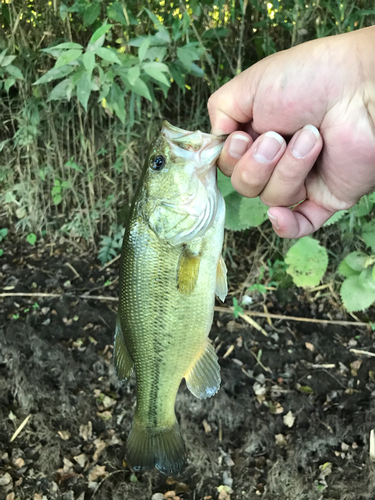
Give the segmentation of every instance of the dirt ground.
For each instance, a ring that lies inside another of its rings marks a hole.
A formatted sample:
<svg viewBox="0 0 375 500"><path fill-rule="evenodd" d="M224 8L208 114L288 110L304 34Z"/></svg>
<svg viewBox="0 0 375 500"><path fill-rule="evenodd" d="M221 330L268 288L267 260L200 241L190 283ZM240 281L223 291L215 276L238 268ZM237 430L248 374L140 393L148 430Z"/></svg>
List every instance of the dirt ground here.
<svg viewBox="0 0 375 500"><path fill-rule="evenodd" d="M116 300L86 299L83 295L118 297L118 261L102 271L93 254L83 254L81 249L64 245L32 247L27 243L18 243L10 236L2 245L4 253L0 261L0 293L50 293L58 296L0 297L0 499L63 500L160 500L167 498L186 500L256 500L316 500L323 499L356 500L375 499L375 464L369 460L369 433L375 426L375 359L350 350L375 351L375 334L369 327L352 327L273 320L271 325L264 319L256 319L268 333L267 337L229 312L216 312L210 336L218 353L222 370L222 385L218 395L206 401L196 400L182 383L178 396L176 408L188 452L187 467L179 478L168 478L155 471L134 474L124 460L125 443L131 424L135 402L135 379L123 387L116 379L112 358ZM353 320L331 304L326 295L313 302L295 288L287 301L278 293L269 293L266 300L269 312L292 316ZM27 417L26 424L15 439L10 439ZM264 310L256 302L249 310Z"/></svg>

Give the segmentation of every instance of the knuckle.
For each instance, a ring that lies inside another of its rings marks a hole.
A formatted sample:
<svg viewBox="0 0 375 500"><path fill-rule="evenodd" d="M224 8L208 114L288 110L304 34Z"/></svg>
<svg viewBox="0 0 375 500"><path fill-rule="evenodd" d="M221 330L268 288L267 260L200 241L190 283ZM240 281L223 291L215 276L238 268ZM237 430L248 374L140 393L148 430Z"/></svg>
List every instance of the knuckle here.
<svg viewBox="0 0 375 500"><path fill-rule="evenodd" d="M300 184L300 177L299 172L294 169L292 167L288 168L278 169L277 173L279 181L284 184L290 184L294 185L296 184Z"/></svg>
<svg viewBox="0 0 375 500"><path fill-rule="evenodd" d="M265 183L255 175L252 175L244 169L243 169L240 174L240 181L243 187L246 191L250 191L252 193L256 193L257 196L264 188Z"/></svg>
<svg viewBox="0 0 375 500"><path fill-rule="evenodd" d="M278 205L270 201L270 199L264 193L260 193L259 197L261 202L265 205L269 207L276 206Z"/></svg>
<svg viewBox="0 0 375 500"><path fill-rule="evenodd" d="M207 105L208 112L211 113L213 112L215 106L214 105L214 95L211 95L208 100Z"/></svg>

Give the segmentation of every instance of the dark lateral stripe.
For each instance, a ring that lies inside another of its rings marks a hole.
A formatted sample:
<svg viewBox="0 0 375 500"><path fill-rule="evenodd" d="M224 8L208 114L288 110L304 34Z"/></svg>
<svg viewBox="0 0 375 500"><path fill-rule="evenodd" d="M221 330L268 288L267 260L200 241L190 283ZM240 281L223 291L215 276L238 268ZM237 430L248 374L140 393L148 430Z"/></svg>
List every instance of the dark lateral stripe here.
<svg viewBox="0 0 375 500"><path fill-rule="evenodd" d="M149 424L153 427L157 427L158 421L158 400L159 392L160 370L160 356L157 355L160 350L161 346L157 336L153 344L153 355L154 363L152 376L153 380L152 387L149 398L148 413L147 415Z"/></svg>

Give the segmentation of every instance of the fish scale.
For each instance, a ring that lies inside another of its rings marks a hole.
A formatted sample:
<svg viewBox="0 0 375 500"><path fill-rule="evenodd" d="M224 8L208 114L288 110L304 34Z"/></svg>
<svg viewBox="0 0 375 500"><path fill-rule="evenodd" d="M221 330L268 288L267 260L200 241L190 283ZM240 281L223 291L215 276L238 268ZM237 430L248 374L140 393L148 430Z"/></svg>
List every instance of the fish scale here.
<svg viewBox="0 0 375 500"><path fill-rule="evenodd" d="M220 387L220 370L216 355L208 339L214 313L215 291L223 300L226 294L226 269L221 256L224 229L225 205L216 183L215 164L224 140L207 134L187 132L164 122L161 135L150 149L133 205L123 241L120 278L120 298L115 340L115 367L120 380L128 380L134 367L137 381L137 404L132 428L127 445L127 458L136 471L154 467L167 474L175 474L181 471L185 460L184 445L174 411L176 395L182 379L186 379L187 386L194 395L200 398L211 397Z"/></svg>

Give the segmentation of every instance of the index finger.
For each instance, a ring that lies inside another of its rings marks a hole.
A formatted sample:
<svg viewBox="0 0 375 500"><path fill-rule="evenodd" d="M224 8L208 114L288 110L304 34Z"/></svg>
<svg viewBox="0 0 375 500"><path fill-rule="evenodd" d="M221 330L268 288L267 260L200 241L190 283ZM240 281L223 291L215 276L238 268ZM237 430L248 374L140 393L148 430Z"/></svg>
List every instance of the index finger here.
<svg viewBox="0 0 375 500"><path fill-rule="evenodd" d="M252 72L247 70L234 78L212 94L208 101L208 111L211 123L211 133L215 135L227 135L239 129L239 124L251 121L253 114L253 108L254 92L252 88L251 76Z"/></svg>

